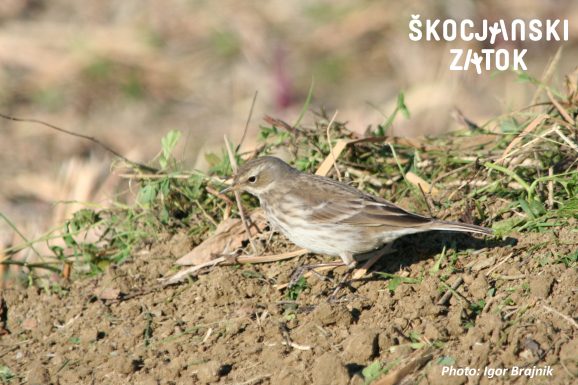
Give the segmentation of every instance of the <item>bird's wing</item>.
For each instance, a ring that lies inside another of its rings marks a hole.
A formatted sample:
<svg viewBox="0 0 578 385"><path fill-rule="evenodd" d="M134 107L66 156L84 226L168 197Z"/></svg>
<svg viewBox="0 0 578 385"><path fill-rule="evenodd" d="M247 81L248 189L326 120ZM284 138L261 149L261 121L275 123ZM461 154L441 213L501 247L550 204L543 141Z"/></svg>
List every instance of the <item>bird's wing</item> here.
<svg viewBox="0 0 578 385"><path fill-rule="evenodd" d="M419 227L431 223L433 219L411 213L385 200L364 193L352 187L330 179L317 177L312 182L311 188L303 189L298 193L303 197L300 209L307 214L307 219L313 222L326 222L348 224L356 226L380 226L396 228Z"/></svg>

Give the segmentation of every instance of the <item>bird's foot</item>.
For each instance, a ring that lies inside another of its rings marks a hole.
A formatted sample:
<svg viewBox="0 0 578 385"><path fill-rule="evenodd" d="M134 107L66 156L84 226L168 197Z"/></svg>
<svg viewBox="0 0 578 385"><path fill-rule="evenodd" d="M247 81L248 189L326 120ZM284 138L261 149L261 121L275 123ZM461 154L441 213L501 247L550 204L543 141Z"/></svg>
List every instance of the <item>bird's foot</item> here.
<svg viewBox="0 0 578 385"><path fill-rule="evenodd" d="M315 274L319 279L323 280L327 280L327 277L315 271L315 269L325 267L337 267L345 265L340 260L335 262L331 262L318 264L308 265L303 265L296 268L291 276L288 286L290 288L296 285L301 278L309 271Z"/></svg>
<svg viewBox="0 0 578 385"><path fill-rule="evenodd" d="M328 301L331 302L337 302L337 295L341 289L342 289L349 285L353 273L355 268L355 266L351 267L350 266L347 272L346 272L344 276L336 286L333 290L332 294L328 297Z"/></svg>

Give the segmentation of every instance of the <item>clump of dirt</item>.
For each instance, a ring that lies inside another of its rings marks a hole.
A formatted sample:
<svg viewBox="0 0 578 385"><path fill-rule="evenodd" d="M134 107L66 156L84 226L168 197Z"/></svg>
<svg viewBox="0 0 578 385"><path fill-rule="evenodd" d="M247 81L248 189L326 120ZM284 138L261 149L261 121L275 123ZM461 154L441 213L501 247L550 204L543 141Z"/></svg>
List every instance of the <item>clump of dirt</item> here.
<svg viewBox="0 0 578 385"><path fill-rule="evenodd" d="M149 249L149 253L112 268L102 276L72 282L59 291L35 288L4 290L7 335L2 336L1 361L19 380L29 384L235 384L364 384L363 370L378 361L395 370L404 359L429 353L427 360L405 377L405 383L457 384L472 383L530 383L537 380L555 384L568 384L578 377L578 344L576 323L578 272L557 261L556 257L576 250L576 232L565 228L557 233L517 234L517 242L477 242L473 252L469 236L433 233L403 239L394 246L399 251L384 258L375 271L394 274L400 281L374 274L348 285L333 302L329 294L342 277L343 269L328 273L327 280L313 275L295 301L288 299L288 289L278 289L299 264L312 262L311 258L279 263L217 267L186 283L123 300L122 294L157 285L157 278L172 273L171 240ZM450 376L441 373L445 366L479 368L552 367L552 375L531 380L529 376ZM440 244L455 245L445 252L446 258L430 258L440 252ZM454 294L442 300L450 285ZM94 295L103 289L110 289L108 295Z"/></svg>

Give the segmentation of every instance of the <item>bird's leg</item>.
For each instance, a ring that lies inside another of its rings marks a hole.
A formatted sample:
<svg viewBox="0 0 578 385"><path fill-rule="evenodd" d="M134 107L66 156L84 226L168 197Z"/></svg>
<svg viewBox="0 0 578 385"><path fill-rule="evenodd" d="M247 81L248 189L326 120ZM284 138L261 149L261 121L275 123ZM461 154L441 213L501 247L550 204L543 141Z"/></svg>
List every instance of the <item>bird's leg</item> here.
<svg viewBox="0 0 578 385"><path fill-rule="evenodd" d="M378 259L384 256L385 255L390 254L396 251L393 247L393 242L389 242L382 247L378 249L368 252L361 254L357 254L354 259L358 262L366 261L377 258Z"/></svg>
<svg viewBox="0 0 578 385"><path fill-rule="evenodd" d="M275 231L272 227L269 232L269 234L266 241L266 246L268 247L270 244L273 238Z"/></svg>
<svg viewBox="0 0 578 385"><path fill-rule="evenodd" d="M335 300L336 296L340 289L344 287L347 282L349 281L356 266L356 262L351 253L344 253L340 255L344 265L348 266L348 269L344 276L340 281L333 291L329 298L330 302L331 301Z"/></svg>
<svg viewBox="0 0 578 385"><path fill-rule="evenodd" d="M353 254L351 253L345 252L339 255L342 260L344 265L346 265L349 269L353 269L355 267L356 263L355 259L353 258Z"/></svg>
<svg viewBox="0 0 578 385"><path fill-rule="evenodd" d="M364 276L368 269L378 260L385 255L393 252L394 251L392 247L393 243L390 242L380 249L367 253L363 254L356 259L361 260L368 260L354 275L356 261L351 254L342 255L341 257L345 264L346 263L349 268L344 277L336 287L330 297L331 300L335 300L336 295L339 291L351 279L355 280Z"/></svg>
<svg viewBox="0 0 578 385"><path fill-rule="evenodd" d="M344 276L337 285L330 296L329 297L329 302L333 302L336 298L337 293L343 288L345 287L350 280L355 269L355 267L349 267L347 271Z"/></svg>
<svg viewBox="0 0 578 385"><path fill-rule="evenodd" d="M304 265L297 267L294 271L289 282L288 287L294 286L299 280L307 271L311 271L315 272L319 276L320 276L315 270L316 268L325 267L337 267L345 265L342 261L334 261L336 262L320 263L321 264ZM326 277L321 276L322 279L326 279Z"/></svg>

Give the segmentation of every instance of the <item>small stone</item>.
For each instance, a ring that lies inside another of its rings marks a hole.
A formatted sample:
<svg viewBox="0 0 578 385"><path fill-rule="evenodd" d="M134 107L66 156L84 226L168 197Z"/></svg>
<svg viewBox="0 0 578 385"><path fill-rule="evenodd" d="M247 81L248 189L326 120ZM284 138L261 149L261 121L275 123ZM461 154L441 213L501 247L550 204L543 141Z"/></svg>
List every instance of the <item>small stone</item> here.
<svg viewBox="0 0 578 385"><path fill-rule="evenodd" d="M286 368L282 368L282 369L274 374L271 378L271 383L278 385L306 385L307 383L303 377L302 374L297 371Z"/></svg>
<svg viewBox="0 0 578 385"><path fill-rule="evenodd" d="M457 306L452 306L449 312L447 317L447 321L446 325L448 333L451 335L461 335L463 332L462 317L461 317L463 309Z"/></svg>
<svg viewBox="0 0 578 385"><path fill-rule="evenodd" d="M200 366L197 373L197 377L200 382L209 384L210 383L216 383L219 379L219 375L221 366L218 362L214 361L210 361Z"/></svg>
<svg viewBox="0 0 578 385"><path fill-rule="evenodd" d="M495 257L490 257L476 262L472 267L472 271L476 272L494 265L495 261Z"/></svg>
<svg viewBox="0 0 578 385"><path fill-rule="evenodd" d="M27 383L30 385L46 385L51 383L49 373L47 369L43 366L41 362L34 362L30 367L27 378Z"/></svg>
<svg viewBox="0 0 578 385"><path fill-rule="evenodd" d="M377 355L379 350L378 343L378 333L372 330L364 330L352 334L344 341L343 346L344 350L343 354L344 360L348 362L363 363L367 362Z"/></svg>
<svg viewBox="0 0 578 385"><path fill-rule="evenodd" d="M340 323L349 324L351 321L351 314L345 307L337 305L333 306L328 303L321 303L315 310L315 316L318 321L324 326Z"/></svg>
<svg viewBox="0 0 578 385"><path fill-rule="evenodd" d="M471 283L468 287L468 291L472 294L473 298L477 300L481 299L485 299L486 295L489 288L489 285L484 275L480 273Z"/></svg>
<svg viewBox="0 0 578 385"><path fill-rule="evenodd" d="M89 327L83 329L80 333L79 338L80 338L80 342L84 344L88 344L92 342L96 341L98 332L96 329Z"/></svg>
<svg viewBox="0 0 578 385"><path fill-rule="evenodd" d="M552 277L542 276L537 276L530 279L529 287L530 285L530 291L532 295L538 298L547 298L551 291L554 279Z"/></svg>
<svg viewBox="0 0 578 385"><path fill-rule="evenodd" d="M349 376L346 369L337 355L331 352L326 352L318 358L313 367L313 383L317 385L345 385L349 383Z"/></svg>
<svg viewBox="0 0 578 385"><path fill-rule="evenodd" d="M440 333L433 323L429 322L427 322L425 326L424 335L425 337L431 341L434 341L440 339Z"/></svg>
<svg viewBox="0 0 578 385"><path fill-rule="evenodd" d="M131 374L134 370L135 372L135 366L133 360L128 357L117 357L115 361L114 362L114 366L117 371L122 374L126 375Z"/></svg>
<svg viewBox="0 0 578 385"><path fill-rule="evenodd" d="M471 274L463 274L462 276L463 282L467 285L471 284L473 282L474 278Z"/></svg>

